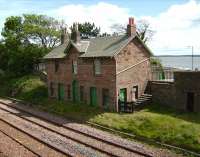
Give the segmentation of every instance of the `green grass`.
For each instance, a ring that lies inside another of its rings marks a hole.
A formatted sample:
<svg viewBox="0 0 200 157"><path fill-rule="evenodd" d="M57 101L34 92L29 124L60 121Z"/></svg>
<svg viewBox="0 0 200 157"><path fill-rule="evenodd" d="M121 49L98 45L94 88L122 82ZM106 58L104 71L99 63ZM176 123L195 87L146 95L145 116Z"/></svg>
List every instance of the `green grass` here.
<svg viewBox="0 0 200 157"><path fill-rule="evenodd" d="M14 90L15 96L17 98L22 99L27 101L36 102L36 103L42 99L44 99L48 97L47 92L47 88L46 88L44 83L40 81L40 79L36 76L32 75L28 75L28 76L21 77L19 78L9 79L7 78L0 82L0 96L11 96Z"/></svg>
<svg viewBox="0 0 200 157"><path fill-rule="evenodd" d="M121 131L152 139L170 144L195 151L200 152L200 126L199 119L200 121L200 116L196 114L178 113L172 110L168 110L167 108L161 107L154 105L152 105L138 112L131 114L104 113L93 117L90 121Z"/></svg>
<svg viewBox="0 0 200 157"><path fill-rule="evenodd" d="M47 92L47 88L44 83L40 81L40 79L36 76L32 75L28 75L20 78L4 80L4 83L0 84L0 96L10 96L12 90L17 91L18 91L14 98L17 98L37 105L34 106L43 110L51 112L78 120L84 121L88 120L98 114L102 113L102 109L101 109L97 107L93 107L86 104L81 103L75 104L71 102L62 102L57 100L49 99L48 96Z"/></svg>
<svg viewBox="0 0 200 157"><path fill-rule="evenodd" d="M184 148L192 150L200 153L200 114L178 112L173 109L167 108L160 105L149 105L144 109L138 112L131 114L121 114L109 112L104 112L100 109L96 107L92 107L86 104L75 104L71 102L60 102L56 100L48 99L47 93L47 89L44 83L41 82L37 76L30 75L18 79L6 80L6 84L1 82L0 87L0 95L8 95L13 87L18 92L15 98L18 98L36 104L35 107L67 117L84 121L89 121L103 125L117 130L152 139L174 145Z"/></svg>

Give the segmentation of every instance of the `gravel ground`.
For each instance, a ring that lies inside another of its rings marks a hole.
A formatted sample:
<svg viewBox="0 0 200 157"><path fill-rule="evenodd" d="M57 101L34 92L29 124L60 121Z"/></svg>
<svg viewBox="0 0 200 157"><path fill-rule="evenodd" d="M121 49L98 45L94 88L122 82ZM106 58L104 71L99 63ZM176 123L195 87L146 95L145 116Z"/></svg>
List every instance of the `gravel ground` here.
<svg viewBox="0 0 200 157"><path fill-rule="evenodd" d="M0 157L9 157L5 155L1 152L0 153Z"/></svg>
<svg viewBox="0 0 200 157"><path fill-rule="evenodd" d="M11 138L7 136L1 132L0 133L0 151L3 152L2 156L4 155L8 156L17 157L37 157L37 155L36 155L31 152L15 141ZM0 155L1 157L1 152Z"/></svg>
<svg viewBox="0 0 200 157"><path fill-rule="evenodd" d="M84 156L93 157L98 156L98 157L102 156L106 156L95 151L88 147L86 147L83 145L77 143L64 137L57 134L41 127L37 125L33 124L18 117L5 111L1 110L0 111L0 119L2 119L11 124L15 126L19 129L21 129L27 133L31 133L31 135L39 139L40 139L50 145L56 147L56 148L73 156Z"/></svg>
<svg viewBox="0 0 200 157"><path fill-rule="evenodd" d="M63 157L66 156L62 154L53 150L45 145L41 143L36 140L35 140L29 136L23 133L18 130L11 127L7 124L1 121L0 122L0 130L4 131L7 134L13 138L17 139L21 142L27 147L33 151L38 153L40 155L44 157ZM16 146L15 144L11 144L12 148ZM0 147L4 144L0 142ZM2 152L6 151L3 148ZM28 157L27 155L26 157Z"/></svg>
<svg viewBox="0 0 200 157"><path fill-rule="evenodd" d="M153 154L153 156L158 157L162 156L163 157L171 157L176 156L174 157L181 156L182 155L175 154L165 149L161 149L152 147L136 142L128 140L104 131L99 130L84 124L80 124L75 122L73 122L64 118L59 117L52 114L34 109L29 106L17 103L13 103L12 101L8 100L1 100L20 109L27 111L39 116L46 118L63 125L86 133L100 138L102 139L106 139L107 140L130 148L139 150L143 152L147 152L151 154Z"/></svg>
<svg viewBox="0 0 200 157"><path fill-rule="evenodd" d="M125 157L132 156L136 156L136 154L129 151L124 150L124 149L113 146L98 140L88 137L70 130L62 127L58 127L50 123L48 123L37 118L33 117L27 117L29 116L25 114L23 117L25 117L25 118L40 124L41 125L54 130L67 136L67 137L75 139L80 141L91 146L91 145L95 147L95 148L99 148L109 153L111 153L118 156L127 156ZM10 111L16 114L20 114L20 112L14 109L12 109L4 105L1 105L0 103L0 107ZM20 115L22 116L22 114ZM139 156L138 154L137 156Z"/></svg>

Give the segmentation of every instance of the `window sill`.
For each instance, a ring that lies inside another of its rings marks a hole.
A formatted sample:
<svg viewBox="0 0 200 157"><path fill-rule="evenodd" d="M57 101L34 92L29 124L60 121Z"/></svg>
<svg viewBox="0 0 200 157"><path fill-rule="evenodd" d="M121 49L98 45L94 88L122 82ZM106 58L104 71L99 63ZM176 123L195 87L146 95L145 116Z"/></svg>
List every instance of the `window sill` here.
<svg viewBox="0 0 200 157"><path fill-rule="evenodd" d="M96 74L93 76L98 77L102 77L104 75L100 74Z"/></svg>

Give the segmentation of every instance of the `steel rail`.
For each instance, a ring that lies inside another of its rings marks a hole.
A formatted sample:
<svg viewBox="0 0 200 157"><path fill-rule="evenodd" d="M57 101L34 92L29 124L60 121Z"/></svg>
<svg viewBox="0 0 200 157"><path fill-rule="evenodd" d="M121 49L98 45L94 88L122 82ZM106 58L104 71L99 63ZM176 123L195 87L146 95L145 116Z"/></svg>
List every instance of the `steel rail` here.
<svg viewBox="0 0 200 157"><path fill-rule="evenodd" d="M56 122L43 117L37 115L25 110L17 108L17 107L12 106L0 101L2 104L14 109L25 113L29 115L31 115L35 117L48 123L53 124L57 126L62 127L68 130L70 130L79 134L81 134L83 135L99 141L109 144L109 145L117 147L133 153L134 153L147 157L153 157L153 155L145 153L129 147L125 147L125 146L119 144L112 141L106 140L96 136L83 132L77 129L75 129L71 127L60 124ZM108 152L96 147L94 147L90 145L76 139L74 139L66 135L56 131L50 128L37 123L24 117L22 117L10 111L6 110L8 112L9 112L16 115L17 116L30 122L40 126L53 132L65 137L70 138L70 139L82 144L87 145L85 146L92 147L94 149L98 149L98 151L100 151L109 155L114 156L116 155L114 155L109 152ZM0 107L0 108L4 110L6 109L4 109ZM117 156L115 157L120 157L118 156Z"/></svg>

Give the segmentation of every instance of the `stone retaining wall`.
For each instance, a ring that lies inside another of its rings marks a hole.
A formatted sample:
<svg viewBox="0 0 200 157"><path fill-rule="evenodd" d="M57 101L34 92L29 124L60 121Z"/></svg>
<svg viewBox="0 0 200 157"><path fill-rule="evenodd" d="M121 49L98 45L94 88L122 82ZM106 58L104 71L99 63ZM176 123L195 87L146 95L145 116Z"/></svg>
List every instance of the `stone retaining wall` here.
<svg viewBox="0 0 200 157"><path fill-rule="evenodd" d="M175 91L174 84L173 82L157 81L154 81L150 82L150 92L152 95L152 101L154 104L158 104L168 106L174 107L175 97Z"/></svg>
<svg viewBox="0 0 200 157"><path fill-rule="evenodd" d="M174 107L175 108L181 110L189 111L191 106L192 106L192 111L196 112L200 112L200 71L177 71L179 72L174 72L174 82L160 81L153 81L149 82L149 86L148 93L152 94L153 103L168 106ZM192 94L192 99L191 97Z"/></svg>

